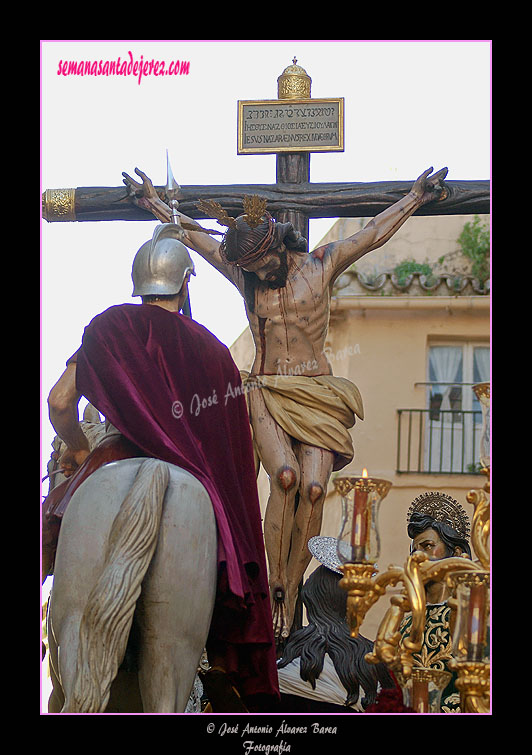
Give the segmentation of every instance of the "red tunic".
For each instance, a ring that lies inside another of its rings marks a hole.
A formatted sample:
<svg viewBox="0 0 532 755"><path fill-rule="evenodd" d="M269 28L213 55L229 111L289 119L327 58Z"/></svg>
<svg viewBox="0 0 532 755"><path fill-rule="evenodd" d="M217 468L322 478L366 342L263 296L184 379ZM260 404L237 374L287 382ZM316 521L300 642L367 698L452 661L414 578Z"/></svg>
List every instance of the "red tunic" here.
<svg viewBox="0 0 532 755"><path fill-rule="evenodd" d="M76 387L141 453L174 464L187 470L203 484L211 498L218 529L218 592L209 641L225 657L226 669L238 675L238 685L245 699L254 695L279 696L265 556L248 413L239 372L227 348L198 322L152 305L125 304L110 308L92 320L85 330L81 347L77 354Z"/></svg>

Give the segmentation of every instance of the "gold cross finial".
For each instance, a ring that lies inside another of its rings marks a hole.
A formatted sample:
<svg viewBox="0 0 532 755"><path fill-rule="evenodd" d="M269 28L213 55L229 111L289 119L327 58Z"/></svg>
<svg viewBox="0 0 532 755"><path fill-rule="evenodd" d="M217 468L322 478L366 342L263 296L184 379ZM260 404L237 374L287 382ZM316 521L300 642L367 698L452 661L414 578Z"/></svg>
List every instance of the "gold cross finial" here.
<svg viewBox="0 0 532 755"><path fill-rule="evenodd" d="M296 56L294 56L292 65L289 65L278 78L278 99L306 99L310 98L311 78L303 68L298 65Z"/></svg>

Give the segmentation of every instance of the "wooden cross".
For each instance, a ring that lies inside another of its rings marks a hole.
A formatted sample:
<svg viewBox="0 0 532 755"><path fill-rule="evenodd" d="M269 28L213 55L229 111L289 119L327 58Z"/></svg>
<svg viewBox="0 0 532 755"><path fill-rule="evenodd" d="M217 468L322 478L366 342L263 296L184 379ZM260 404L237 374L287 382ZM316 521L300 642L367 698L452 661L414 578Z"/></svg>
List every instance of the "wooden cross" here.
<svg viewBox="0 0 532 755"><path fill-rule="evenodd" d="M341 121L342 137L340 147L316 146L307 151L304 145L291 151L278 151L258 148L257 152L272 152L276 154L276 184L209 186L182 186L178 195L180 211L191 218L204 219L203 213L197 209L196 204L200 199L217 201L232 216L242 215L242 200L244 195L257 194L267 200L268 210L276 220L284 222L290 221L305 238L309 238L309 218L373 217L409 193L416 176L407 182L339 183L310 183L310 152L343 150L343 100L341 100ZM112 187L79 187L75 189L51 189L43 193L43 216L48 222L73 221L154 220L152 213L134 206L124 186ZM488 214L490 210L490 182L485 181L447 181L440 200L423 205L414 215ZM294 60L293 65L288 67L278 79L278 100L260 101L256 105L267 105L274 118L292 104L299 109L333 101L310 99L310 77ZM255 103L239 102L239 130L241 126L240 114L244 106ZM165 187L155 187L161 198L165 200ZM308 118L304 127L317 126L317 121ZM320 108L312 107L307 113L318 113Z"/></svg>
<svg viewBox="0 0 532 755"><path fill-rule="evenodd" d="M290 221L308 240L308 220L314 218L357 217L373 217L399 200L409 192L416 177L407 182L344 183L311 183L309 179L310 167L310 153L277 154L276 184L181 186L178 197L180 211L191 218L204 219L204 215L195 205L201 199L217 200L230 215L236 216L242 213L243 195L257 194L268 201L268 209L274 218L283 222ZM137 207L133 204L124 186L111 187L84 187L46 190L43 194L43 217L49 222L72 222L128 220L135 221L154 221L152 213ZM486 180L473 181L446 181L444 185L445 193L439 201L424 205L413 215L451 215L490 214L490 182ZM159 186L157 190L163 199L165 194L165 187Z"/></svg>

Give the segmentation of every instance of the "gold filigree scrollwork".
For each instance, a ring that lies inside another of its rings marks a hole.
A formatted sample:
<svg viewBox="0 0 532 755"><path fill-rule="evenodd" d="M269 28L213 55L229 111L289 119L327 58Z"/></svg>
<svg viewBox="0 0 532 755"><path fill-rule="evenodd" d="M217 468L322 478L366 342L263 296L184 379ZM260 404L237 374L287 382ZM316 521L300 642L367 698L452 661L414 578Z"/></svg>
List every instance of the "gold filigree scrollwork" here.
<svg viewBox="0 0 532 755"><path fill-rule="evenodd" d="M412 615L412 622L409 635L404 640L404 645L406 652L401 655L403 673L408 676L413 665L412 655L421 649L425 624L426 601L424 581L420 569L421 565L429 559L425 553L416 552L407 559L404 569L403 584Z"/></svg>
<svg viewBox="0 0 532 755"><path fill-rule="evenodd" d="M423 641L426 617L426 605L425 586L430 581L442 581L446 575L460 568L464 570L479 571L480 567L467 559L456 557L431 562L426 555L418 551L408 558L403 569L392 567L368 582L366 595L358 598L358 610L368 610L385 591L385 586L403 583L401 595L391 597L390 605L379 627L372 652L366 655L366 660L370 663L384 662L393 670L398 670L406 679L410 675L414 662L413 655L420 652ZM404 616L408 612L413 613L409 634L402 639L399 629ZM358 621L358 625L362 623L363 615Z"/></svg>
<svg viewBox="0 0 532 755"><path fill-rule="evenodd" d="M399 657L399 646L401 639L401 635L399 628L404 617L405 612L409 611L409 605L407 600L402 596L396 595L391 597L390 602L390 606L387 610L379 626L374 646L373 651L365 656L366 661L370 663L375 663L383 662L393 669L401 668Z"/></svg>
<svg viewBox="0 0 532 755"><path fill-rule="evenodd" d="M371 578L374 571L374 564L362 563L348 563L339 567L345 576L340 581L340 586L348 592L346 617L352 638L358 636L359 628L365 616L370 604L373 583Z"/></svg>
<svg viewBox="0 0 532 755"><path fill-rule="evenodd" d="M304 79L292 78L294 79L285 79L279 87L279 99L304 98L308 98L310 88L307 81Z"/></svg>
<svg viewBox="0 0 532 755"><path fill-rule="evenodd" d="M76 220L75 209L75 196L76 190L72 188L64 188L62 189L48 189L43 193L42 204L42 214L45 220L49 222L71 222Z"/></svg>
<svg viewBox="0 0 532 755"><path fill-rule="evenodd" d="M471 538L474 551L484 569L489 570L490 566L490 506L489 495L486 488L469 491L466 498L468 502L474 506L474 512L472 522L472 527Z"/></svg>

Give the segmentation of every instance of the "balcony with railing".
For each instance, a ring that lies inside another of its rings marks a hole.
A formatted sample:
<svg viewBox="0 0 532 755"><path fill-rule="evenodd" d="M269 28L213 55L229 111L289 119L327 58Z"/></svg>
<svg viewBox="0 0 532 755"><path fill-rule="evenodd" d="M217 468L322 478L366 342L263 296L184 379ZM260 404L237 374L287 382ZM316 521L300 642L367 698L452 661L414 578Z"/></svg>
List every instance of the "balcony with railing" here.
<svg viewBox="0 0 532 755"><path fill-rule="evenodd" d="M446 408L442 408L442 394L431 393L429 397L429 408L422 409L406 408L397 410L397 454L396 469L397 473L439 474L480 474L479 455L480 442L482 431L482 411L475 401L471 408L462 408L462 386L472 385L468 383L453 383L446 392L448 399Z"/></svg>

